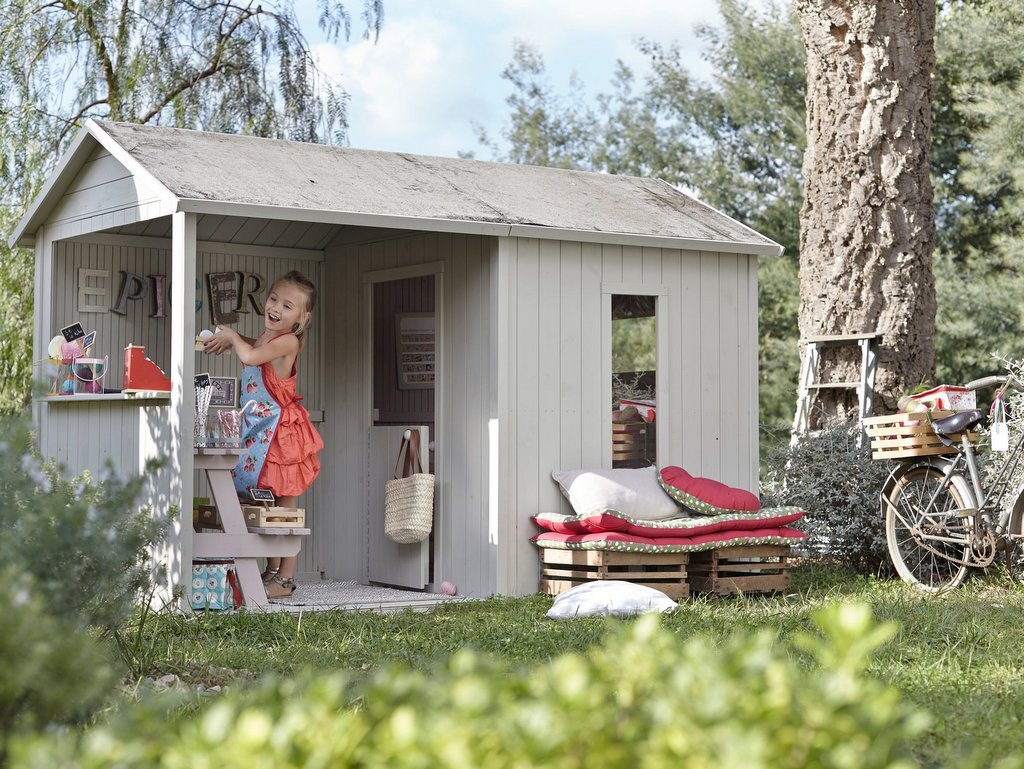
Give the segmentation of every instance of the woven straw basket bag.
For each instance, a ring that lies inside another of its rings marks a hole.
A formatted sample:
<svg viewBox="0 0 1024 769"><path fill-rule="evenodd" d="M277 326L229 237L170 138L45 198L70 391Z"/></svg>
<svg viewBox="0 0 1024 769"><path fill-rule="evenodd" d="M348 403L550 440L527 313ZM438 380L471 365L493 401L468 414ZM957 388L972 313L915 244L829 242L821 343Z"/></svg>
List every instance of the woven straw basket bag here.
<svg viewBox="0 0 1024 769"><path fill-rule="evenodd" d="M434 474L420 472L419 453L419 431L408 431L402 443L396 463L393 479L386 482L384 503L385 507L384 527L386 536L398 544L411 544L423 541L431 533L434 501ZM397 477L398 467L405 453L403 477Z"/></svg>

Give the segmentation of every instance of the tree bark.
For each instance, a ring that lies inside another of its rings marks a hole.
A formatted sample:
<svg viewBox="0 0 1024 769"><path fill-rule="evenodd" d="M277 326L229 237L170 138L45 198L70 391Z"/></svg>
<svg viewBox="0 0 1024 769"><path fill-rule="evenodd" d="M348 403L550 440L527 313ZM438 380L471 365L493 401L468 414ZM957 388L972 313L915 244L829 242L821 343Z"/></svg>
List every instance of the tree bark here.
<svg viewBox="0 0 1024 769"><path fill-rule="evenodd" d="M802 337L877 332L882 333L875 384L876 410L893 408L900 393L934 376L935 289L932 271L935 225L929 162L936 0L795 0L807 53L807 147L804 159L805 199L801 213L799 330ZM814 424L846 418L857 409L855 392L823 389L813 406ZM852 381L859 378L859 350L853 346L846 358L828 360L823 381Z"/></svg>

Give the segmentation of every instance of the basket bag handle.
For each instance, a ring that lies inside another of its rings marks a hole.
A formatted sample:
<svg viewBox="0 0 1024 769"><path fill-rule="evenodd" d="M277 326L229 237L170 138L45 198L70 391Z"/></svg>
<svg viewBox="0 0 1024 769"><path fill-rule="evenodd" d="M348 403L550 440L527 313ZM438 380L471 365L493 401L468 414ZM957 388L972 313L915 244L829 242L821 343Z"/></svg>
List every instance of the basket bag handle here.
<svg viewBox="0 0 1024 769"><path fill-rule="evenodd" d="M415 474L422 472L419 456L420 435L418 430L407 430L400 446L393 473L393 478L399 478L398 472L399 464L401 465L404 451L403 478Z"/></svg>

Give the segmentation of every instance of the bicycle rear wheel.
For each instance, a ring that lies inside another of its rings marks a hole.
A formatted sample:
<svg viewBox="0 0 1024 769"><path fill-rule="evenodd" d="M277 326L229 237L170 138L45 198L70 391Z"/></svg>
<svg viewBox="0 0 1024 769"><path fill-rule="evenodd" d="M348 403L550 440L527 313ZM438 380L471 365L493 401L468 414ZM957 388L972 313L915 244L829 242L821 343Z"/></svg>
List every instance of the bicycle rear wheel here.
<svg viewBox="0 0 1024 769"><path fill-rule="evenodd" d="M964 477L955 473L943 483L943 472L932 466L914 467L899 477L888 496L889 502L885 516L886 538L891 559L900 578L926 592L937 592L958 587L967 576L968 568L965 564L970 554L969 540L972 522L973 496Z"/></svg>

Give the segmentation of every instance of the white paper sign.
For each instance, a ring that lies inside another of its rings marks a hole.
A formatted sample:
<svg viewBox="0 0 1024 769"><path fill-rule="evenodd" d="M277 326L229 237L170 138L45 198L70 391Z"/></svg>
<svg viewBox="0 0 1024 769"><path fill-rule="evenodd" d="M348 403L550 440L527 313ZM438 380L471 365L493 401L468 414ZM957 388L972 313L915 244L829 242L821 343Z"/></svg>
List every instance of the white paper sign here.
<svg viewBox="0 0 1024 769"><path fill-rule="evenodd" d="M1009 437L1008 424L1005 422L1001 422L993 424L991 434L991 447L993 451L1000 452L1007 452L1009 449Z"/></svg>

